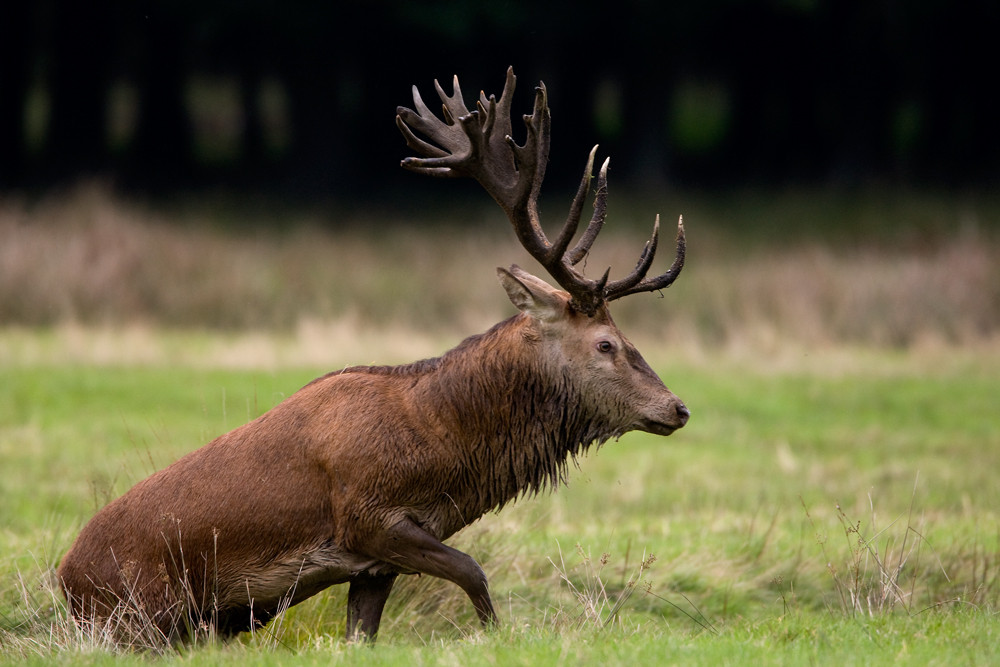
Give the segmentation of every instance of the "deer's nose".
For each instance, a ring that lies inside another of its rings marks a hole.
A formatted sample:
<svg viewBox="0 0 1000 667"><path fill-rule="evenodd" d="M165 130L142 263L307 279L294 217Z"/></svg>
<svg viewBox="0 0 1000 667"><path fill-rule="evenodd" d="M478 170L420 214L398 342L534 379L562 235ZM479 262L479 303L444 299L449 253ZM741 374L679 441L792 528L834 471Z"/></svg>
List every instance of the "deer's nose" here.
<svg viewBox="0 0 1000 667"><path fill-rule="evenodd" d="M690 416L690 411L683 402L679 402L676 408L677 415L680 422L682 426L686 424Z"/></svg>

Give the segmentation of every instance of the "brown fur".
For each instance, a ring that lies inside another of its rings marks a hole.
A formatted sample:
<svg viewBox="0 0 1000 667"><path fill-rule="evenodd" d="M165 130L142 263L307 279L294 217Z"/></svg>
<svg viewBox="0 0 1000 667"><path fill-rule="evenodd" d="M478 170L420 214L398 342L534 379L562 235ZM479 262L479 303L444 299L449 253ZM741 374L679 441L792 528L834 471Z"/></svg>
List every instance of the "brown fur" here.
<svg viewBox="0 0 1000 667"><path fill-rule="evenodd" d="M385 600L397 573L422 572L454 581L467 591L484 623L496 621L483 574L472 559L440 543L456 531L523 494L533 494L564 482L568 461L591 446L636 428L666 434L687 422L687 409L660 381L615 326L605 308L591 318L573 310L568 295L513 267L500 277L512 300L523 312L437 358L398 367L353 367L318 378L264 415L220 437L146 479L103 509L89 522L62 561L58 572L76 618L86 621L105 618L126 609L152 620L168 638L184 638L198 625L211 625L224 635L246 630L333 584L350 582L348 636L375 635ZM605 340L616 346L612 354L597 348Z"/></svg>

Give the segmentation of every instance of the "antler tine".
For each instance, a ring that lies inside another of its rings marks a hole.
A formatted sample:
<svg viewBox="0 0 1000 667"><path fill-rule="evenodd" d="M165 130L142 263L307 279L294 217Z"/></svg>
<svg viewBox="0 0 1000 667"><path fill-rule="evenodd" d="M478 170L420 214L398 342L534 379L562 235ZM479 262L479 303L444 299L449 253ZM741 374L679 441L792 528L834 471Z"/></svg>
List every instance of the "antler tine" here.
<svg viewBox="0 0 1000 667"><path fill-rule="evenodd" d="M567 261L572 265L578 264L589 251L606 220L608 190L607 185L607 174L611 157L607 157L603 163L598 176L594 204L594 212L591 220L577 244L566 256ZM587 179L589 185L589 176L592 159L588 162Z"/></svg>
<svg viewBox="0 0 1000 667"><path fill-rule="evenodd" d="M654 258L657 249L659 228L660 223L659 214L655 217L652 235L645 245L641 253L636 266L630 274L624 278L613 282L607 288L609 294L614 294L620 292L624 292L638 284L645 278Z"/></svg>
<svg viewBox="0 0 1000 667"><path fill-rule="evenodd" d="M407 145L412 149L432 157L443 157L448 155L448 153L433 145L426 142L415 136L408 126L397 116L396 122L398 127L406 140ZM413 169L411 163L418 158L407 158L402 161L402 166Z"/></svg>
<svg viewBox="0 0 1000 667"><path fill-rule="evenodd" d="M447 95L437 79L434 80L434 86L437 93L442 102L442 110L445 121L449 126L454 125L457 120L471 113L465 105L457 75L454 75L452 85L453 91L451 96ZM428 110L428 115L431 115Z"/></svg>
<svg viewBox="0 0 1000 667"><path fill-rule="evenodd" d="M570 242L578 229L584 202L589 189L589 185L592 177L591 173L597 148L595 144L589 155L581 181L570 207L568 216L559 234L553 244L552 252L561 257L565 256ZM566 257L571 266L577 263Z"/></svg>
<svg viewBox="0 0 1000 667"><path fill-rule="evenodd" d="M636 270L626 278L615 282L608 286L606 299L610 301L634 293L659 290L668 287L676 280L684 265L686 250L686 239L682 216L679 217L676 239L676 246L675 257L669 269L664 273L652 278L644 277L652 261L652 256L655 252L655 241L659 219L657 215L653 236L643 252ZM639 279L633 282L631 281L637 274Z"/></svg>
<svg viewBox="0 0 1000 667"><path fill-rule="evenodd" d="M511 135L511 111L513 95L516 85L516 78L513 72L513 67L508 67L504 87L499 101L496 101L494 96L487 97L484 91L480 91L480 103L482 107L490 109L491 130L498 130L495 141L505 141L507 136Z"/></svg>
<svg viewBox="0 0 1000 667"><path fill-rule="evenodd" d="M415 106L417 110L417 115L411 119L412 124L427 136L437 138L438 132L434 122L426 122L430 120L437 121L422 99L417 86L412 86L412 93ZM397 125L403 134L409 147L418 152L435 157L442 157L448 154L445 151L416 137L407 124L402 121L401 116L397 115Z"/></svg>
<svg viewBox="0 0 1000 667"><path fill-rule="evenodd" d="M532 226L546 248L550 245L538 222L537 199L548 161L550 139L551 117L547 102L547 91L544 83L540 83L536 90L533 114L523 116L523 121L528 134L523 145L519 146L510 134L509 117L508 113L507 135L503 138L515 160L518 173L517 183L512 193L512 203L526 207Z"/></svg>
<svg viewBox="0 0 1000 667"><path fill-rule="evenodd" d="M493 130L495 129L496 117L496 109L497 105L495 97L491 95L487 100L484 93L481 92L481 99L476 103L477 111L480 117L484 119L482 123L482 130L487 142L491 141Z"/></svg>

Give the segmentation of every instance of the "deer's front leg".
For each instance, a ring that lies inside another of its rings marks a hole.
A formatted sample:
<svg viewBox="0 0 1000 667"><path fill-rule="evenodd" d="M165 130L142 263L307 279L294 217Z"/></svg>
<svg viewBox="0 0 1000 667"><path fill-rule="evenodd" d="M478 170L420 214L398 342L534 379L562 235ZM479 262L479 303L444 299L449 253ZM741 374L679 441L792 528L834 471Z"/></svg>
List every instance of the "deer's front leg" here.
<svg viewBox="0 0 1000 667"><path fill-rule="evenodd" d="M362 640L373 641L377 635L384 606L397 575L396 573L372 575L360 572L351 579L348 592L346 637L349 642Z"/></svg>
<svg viewBox="0 0 1000 667"><path fill-rule="evenodd" d="M379 535L369 546L370 556L386 561L406 571L414 571L454 582L464 590L472 602L480 620L485 628L499 624L489 593L486 576L476 561L468 555L445 545L410 520L404 520Z"/></svg>

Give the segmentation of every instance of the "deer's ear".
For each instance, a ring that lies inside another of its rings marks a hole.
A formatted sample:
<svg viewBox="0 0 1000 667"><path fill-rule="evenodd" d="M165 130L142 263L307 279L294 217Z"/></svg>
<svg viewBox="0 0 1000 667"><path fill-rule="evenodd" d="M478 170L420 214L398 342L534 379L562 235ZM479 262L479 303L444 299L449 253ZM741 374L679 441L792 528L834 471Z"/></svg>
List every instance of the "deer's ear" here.
<svg viewBox="0 0 1000 667"><path fill-rule="evenodd" d="M522 270L517 265L512 265L509 270L497 267L497 274L500 281L512 303L520 310L544 322L551 322L564 316L568 299L566 293L554 288L544 281Z"/></svg>

